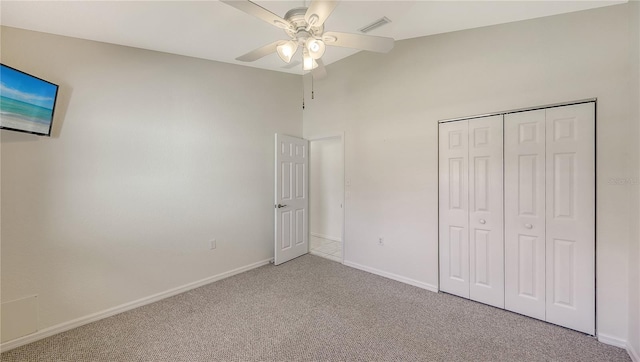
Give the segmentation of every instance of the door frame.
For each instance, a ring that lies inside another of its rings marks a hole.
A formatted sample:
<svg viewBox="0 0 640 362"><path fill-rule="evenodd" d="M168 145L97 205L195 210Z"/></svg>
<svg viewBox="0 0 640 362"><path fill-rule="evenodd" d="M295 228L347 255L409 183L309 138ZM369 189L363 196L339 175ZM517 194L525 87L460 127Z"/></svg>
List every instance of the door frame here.
<svg viewBox="0 0 640 362"><path fill-rule="evenodd" d="M341 225L342 259L341 263L343 264L346 259L345 255L346 247L345 249L346 242L345 238L346 220L346 187L349 185L346 185L345 148L345 132L341 132L337 133L333 133L325 135L304 138L309 141L309 169L311 169L311 164L313 161L311 157L311 143L319 141L336 139L340 139L341 145L340 149L341 153L340 158L341 165L339 165L343 172L341 181L343 186L341 196L342 210ZM308 189L311 190L311 177L309 177L309 182ZM311 220L311 209L309 206L309 220ZM309 227L309 241L311 237L310 226ZM309 249L310 247L310 241L309 243Z"/></svg>

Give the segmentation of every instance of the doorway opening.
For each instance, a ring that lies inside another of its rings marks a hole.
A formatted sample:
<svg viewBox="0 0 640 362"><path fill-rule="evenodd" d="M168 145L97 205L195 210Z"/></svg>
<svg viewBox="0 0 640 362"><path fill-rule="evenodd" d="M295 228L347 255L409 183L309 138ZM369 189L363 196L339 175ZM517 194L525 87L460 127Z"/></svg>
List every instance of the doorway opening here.
<svg viewBox="0 0 640 362"><path fill-rule="evenodd" d="M344 258L344 147L342 135L310 139L309 200L309 252L314 255L342 263Z"/></svg>

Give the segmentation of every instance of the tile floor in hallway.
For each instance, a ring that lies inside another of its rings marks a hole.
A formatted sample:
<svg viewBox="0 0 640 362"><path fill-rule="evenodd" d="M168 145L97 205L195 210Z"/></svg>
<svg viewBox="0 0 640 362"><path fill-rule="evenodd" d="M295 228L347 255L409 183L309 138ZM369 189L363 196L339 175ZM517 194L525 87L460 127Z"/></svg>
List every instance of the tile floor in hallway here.
<svg viewBox="0 0 640 362"><path fill-rule="evenodd" d="M310 236L310 253L325 258L342 263L342 243L337 241L315 236Z"/></svg>

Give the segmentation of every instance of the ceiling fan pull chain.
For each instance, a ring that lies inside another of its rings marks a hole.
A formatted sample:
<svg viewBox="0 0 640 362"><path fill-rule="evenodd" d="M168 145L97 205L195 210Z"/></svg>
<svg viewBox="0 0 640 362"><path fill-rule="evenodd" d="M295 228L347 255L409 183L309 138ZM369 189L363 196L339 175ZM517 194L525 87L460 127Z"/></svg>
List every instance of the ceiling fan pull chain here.
<svg viewBox="0 0 640 362"><path fill-rule="evenodd" d="M312 74L311 79L311 97L313 101L314 98L314 79Z"/></svg>
<svg viewBox="0 0 640 362"><path fill-rule="evenodd" d="M304 86L304 77L302 77L303 82L302 93L302 108L304 111L305 107L305 103L304 90L305 87Z"/></svg>

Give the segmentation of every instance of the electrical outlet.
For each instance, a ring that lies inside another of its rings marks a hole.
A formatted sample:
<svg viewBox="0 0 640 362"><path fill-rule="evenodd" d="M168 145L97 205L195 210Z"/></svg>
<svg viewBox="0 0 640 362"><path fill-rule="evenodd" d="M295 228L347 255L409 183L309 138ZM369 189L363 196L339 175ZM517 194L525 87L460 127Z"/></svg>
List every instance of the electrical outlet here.
<svg viewBox="0 0 640 362"><path fill-rule="evenodd" d="M378 244L379 246L383 246L384 244L384 239L381 235L378 239Z"/></svg>
<svg viewBox="0 0 640 362"><path fill-rule="evenodd" d="M216 249L217 243L216 244L216 240L215 238L210 240L210 250L212 250Z"/></svg>

